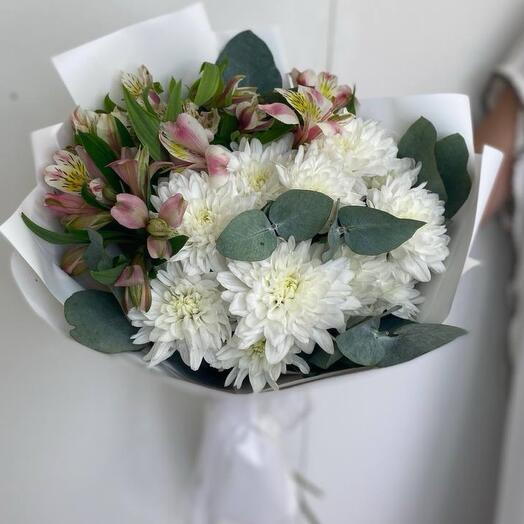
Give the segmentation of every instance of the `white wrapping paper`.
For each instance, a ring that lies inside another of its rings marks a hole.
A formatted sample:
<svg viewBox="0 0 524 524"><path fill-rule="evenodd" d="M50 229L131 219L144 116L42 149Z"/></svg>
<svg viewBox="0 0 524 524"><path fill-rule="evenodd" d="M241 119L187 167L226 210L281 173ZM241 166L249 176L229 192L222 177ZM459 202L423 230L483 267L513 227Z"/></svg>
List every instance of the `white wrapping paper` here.
<svg viewBox="0 0 524 524"><path fill-rule="evenodd" d="M195 494L188 519L195 524L265 524L276 522L285 524L297 522L299 511L297 486L292 480L288 455L283 449L280 434L300 425L307 412L303 407L303 390L264 395L257 399L247 396L234 397L225 393L193 385L186 376L166 367L166 371L185 383L184 387L212 397L201 449ZM180 11L123 29L55 57L53 61L75 103L90 108L98 107L110 86L113 99L119 101L120 95L114 90L121 70L131 71L146 63L155 78L163 83L172 75L188 83L192 81L201 62L214 61L222 45L234 32L218 35L213 32L201 3ZM378 120L399 137L415 119L423 115L433 122L442 136L458 132L464 136L471 155L470 172L473 177L473 190L467 203L450 226L451 254L447 261L447 271L423 287L427 299L421 313L420 320L442 322L447 316L476 231L501 160L500 153L487 147L481 157L474 161L469 101L464 95L442 94L366 100L362 101L361 116ZM53 151L71 142L68 123L49 127L33 133L32 140L37 185L11 217L0 227L0 231L12 244L17 252L12 259L13 274L24 295L37 314L61 332L67 332L61 305L65 299L80 288L79 284L60 269L58 265L62 249L40 240L25 227L19 215L22 211L35 221L51 229L60 227L41 204L44 188L41 170L50 163ZM269 43L275 54L276 62L282 72L288 70L278 32L273 29L254 30ZM318 378L293 380L287 385L297 385ZM344 373L327 373L322 378Z"/></svg>

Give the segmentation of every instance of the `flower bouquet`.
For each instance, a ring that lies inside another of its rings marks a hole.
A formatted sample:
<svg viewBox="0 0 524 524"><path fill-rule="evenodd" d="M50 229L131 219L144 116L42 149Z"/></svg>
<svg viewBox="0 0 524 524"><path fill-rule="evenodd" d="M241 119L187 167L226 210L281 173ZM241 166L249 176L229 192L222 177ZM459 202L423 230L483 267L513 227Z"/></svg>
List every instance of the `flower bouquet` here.
<svg viewBox="0 0 524 524"><path fill-rule="evenodd" d="M469 251L475 225L481 168L473 162L468 98L458 95L433 95L357 102L354 88L340 83L332 73L293 70L283 78L266 43L250 30L239 33L223 45L193 8L176 14L180 34L172 58L164 52L173 46L169 16L136 25L55 58L56 65L77 104L70 121L36 133L33 138L39 185L1 229L60 302L73 339L90 348L106 353L141 351L151 367L163 362L180 380L229 391L260 391L398 363L423 355L465 333L461 328L443 324ZM483 164L487 177L496 170L497 159Z"/></svg>

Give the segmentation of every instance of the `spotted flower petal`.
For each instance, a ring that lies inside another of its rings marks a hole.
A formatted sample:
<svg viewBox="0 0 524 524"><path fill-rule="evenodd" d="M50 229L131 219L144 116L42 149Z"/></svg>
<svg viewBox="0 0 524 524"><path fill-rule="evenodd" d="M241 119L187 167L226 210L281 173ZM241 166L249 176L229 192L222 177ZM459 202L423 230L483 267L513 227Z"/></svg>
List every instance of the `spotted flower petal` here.
<svg viewBox="0 0 524 524"><path fill-rule="evenodd" d="M83 185L89 182L90 178L86 166L79 156L66 150L59 150L53 157L55 164L48 166L45 170L44 178L47 184L66 193L76 194L80 194Z"/></svg>

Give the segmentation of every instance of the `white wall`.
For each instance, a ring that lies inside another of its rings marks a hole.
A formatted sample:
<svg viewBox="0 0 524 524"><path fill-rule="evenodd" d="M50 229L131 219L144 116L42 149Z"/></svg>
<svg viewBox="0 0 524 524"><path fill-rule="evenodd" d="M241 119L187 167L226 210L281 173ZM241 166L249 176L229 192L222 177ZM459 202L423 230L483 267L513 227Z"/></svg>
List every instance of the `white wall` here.
<svg viewBox="0 0 524 524"><path fill-rule="evenodd" d="M2 344L0 355L0 521L11 524L88 523L96 513L100 522L175 523L200 432L202 406L199 400L179 392L170 381L162 380L133 361L110 359L80 347L47 329L24 302L9 275L9 247L0 242L0 300ZM318 394L317 413L313 419L310 473L328 492L316 505L325 523L380 524L489 524L506 378L496 347L476 352L478 337L468 346L452 346L462 357L457 361L449 348L413 366L392 371L387 385L374 379L324 385ZM524 8L519 0L340 0L332 3L307 0L218 0L206 2L217 29L277 22L282 28L291 64L321 68L329 62L345 81L357 83L360 96L437 91L464 91L477 96L491 68L524 21ZM190 2L175 0L120 0L83 2L19 0L0 3L0 155L1 163L0 220L8 216L34 184L28 140L29 131L63 120L71 109L71 102L53 70L48 57L128 24L171 11ZM403 434L399 423L411 424L420 416L419 430L404 445L396 460L353 463L362 446L374 438L384 460L394 457L383 425L391 425L394 443ZM407 384L426 391L426 405L401 409L413 393ZM379 386L389 398L384 404L370 403L367 411L363 402ZM362 406L345 417L333 418L328 412L334 405L341 415L353 402ZM321 466L324 455L333 457L332 469ZM380 469L387 466L395 478L386 480ZM478 432L477 448L466 447ZM325 428L333 427L333 435L327 438ZM449 366L464 365L450 374ZM368 497L376 488L377 498Z"/></svg>

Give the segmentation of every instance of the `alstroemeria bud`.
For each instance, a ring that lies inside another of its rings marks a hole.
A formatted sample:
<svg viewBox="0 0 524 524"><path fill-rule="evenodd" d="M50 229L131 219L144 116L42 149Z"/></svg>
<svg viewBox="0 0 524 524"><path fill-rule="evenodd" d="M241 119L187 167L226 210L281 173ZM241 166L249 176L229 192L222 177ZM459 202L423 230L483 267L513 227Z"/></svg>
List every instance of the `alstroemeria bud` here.
<svg viewBox="0 0 524 524"><path fill-rule="evenodd" d="M87 246L73 246L65 251L61 259L60 265L61 269L72 276L77 276L84 272L84 271L88 269L87 265L83 257Z"/></svg>
<svg viewBox="0 0 524 524"><path fill-rule="evenodd" d="M82 215L94 215L98 213L98 209L87 204L81 196L67 193L49 193L44 196L44 206L48 207L55 215L59 216Z"/></svg>
<svg viewBox="0 0 524 524"><path fill-rule="evenodd" d="M98 213L91 215L76 215L64 216L61 220L62 224L69 229L72 230L99 229L112 221L112 217L110 213L106 211L99 211Z"/></svg>
<svg viewBox="0 0 524 524"><path fill-rule="evenodd" d="M96 112L84 109L79 106L77 106L71 115L72 124L75 131L76 132L90 133L95 131L99 116Z"/></svg>
<svg viewBox="0 0 524 524"><path fill-rule="evenodd" d="M121 142L120 135L116 126L115 117L109 114L100 114L96 127L96 134L110 146L115 152L119 152L122 146Z"/></svg>
<svg viewBox="0 0 524 524"><path fill-rule="evenodd" d="M145 312L150 308L152 296L149 280L143 268L143 261L135 257L135 263L125 268L115 283L115 287L125 287L124 298L124 306L128 312L131 308L137 308Z"/></svg>
<svg viewBox="0 0 524 524"><path fill-rule="evenodd" d="M157 239L162 239L166 240L174 236L174 232L172 227L163 219L159 217L155 217L150 219L147 225L147 231L149 234Z"/></svg>
<svg viewBox="0 0 524 524"><path fill-rule="evenodd" d="M126 193L119 193L116 198L117 203L111 208L111 215L118 223L129 229L139 229L147 226L149 215L146 204L138 197L134 195Z"/></svg>

